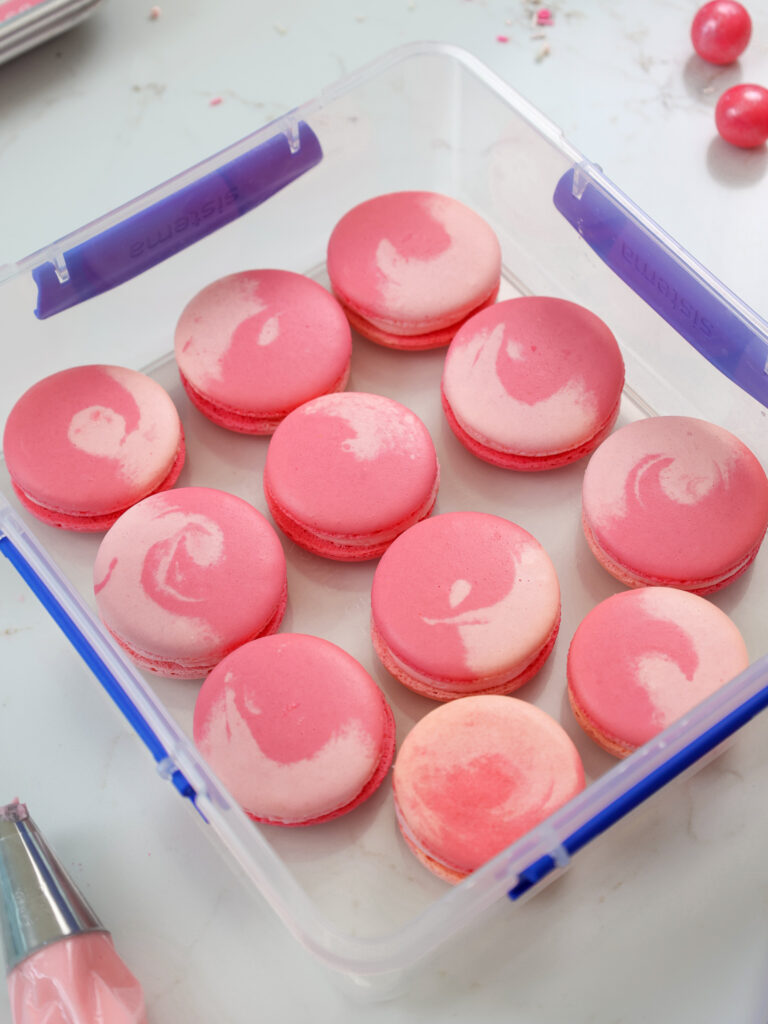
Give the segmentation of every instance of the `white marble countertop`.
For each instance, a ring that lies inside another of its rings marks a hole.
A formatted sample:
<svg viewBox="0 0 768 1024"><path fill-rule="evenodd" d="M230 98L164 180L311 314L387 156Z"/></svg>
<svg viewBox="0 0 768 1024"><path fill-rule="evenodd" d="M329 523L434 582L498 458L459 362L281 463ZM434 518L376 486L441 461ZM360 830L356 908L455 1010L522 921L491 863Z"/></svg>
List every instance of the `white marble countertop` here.
<svg viewBox="0 0 768 1024"><path fill-rule="evenodd" d="M72 652L55 638L45 614L5 563L0 566L0 803L19 794L112 931L119 948L144 985L151 1024L240 1024L247 1021L303 1022L484 1021L511 1024L765 1024L768 1019L768 814L768 714L750 723L724 755L699 773L668 788L578 856L565 877L520 908L500 907L482 930L445 949L418 972L410 990L395 1001L362 1006L339 991L258 897L249 897L213 847L203 841L195 815L155 774L151 762L109 700L94 699L94 680ZM103 0L81 26L0 67L0 264L20 258L193 164L317 93L340 76L401 43L427 39L458 43L480 58L548 116L637 203L763 317L768 316L765 227L768 210L768 151L733 150L715 136L713 110L720 91L740 80L768 84L768 14L753 4L753 40L738 65L723 69L706 66L693 55L688 34L696 0L555 0L553 26L538 30L531 25L532 0L258 0L164 0L155 19L148 0ZM5 360L13 359L14 338L1 332ZM0 995L0 1024L11 1024L8 1004ZM78 748L71 736L90 737Z"/></svg>

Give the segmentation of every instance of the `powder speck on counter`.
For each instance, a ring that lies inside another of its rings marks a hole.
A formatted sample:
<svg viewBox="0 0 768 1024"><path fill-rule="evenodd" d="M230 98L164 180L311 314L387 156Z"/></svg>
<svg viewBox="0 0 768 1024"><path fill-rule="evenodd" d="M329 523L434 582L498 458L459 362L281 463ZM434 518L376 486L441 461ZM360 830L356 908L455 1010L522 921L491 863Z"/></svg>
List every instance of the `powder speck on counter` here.
<svg viewBox="0 0 768 1024"><path fill-rule="evenodd" d="M497 42L502 43L508 43L509 39L509 36L499 34L496 38Z"/></svg>
<svg viewBox="0 0 768 1024"><path fill-rule="evenodd" d="M149 20L156 20L160 17L162 12L160 6L153 6L150 11L149 16Z"/></svg>

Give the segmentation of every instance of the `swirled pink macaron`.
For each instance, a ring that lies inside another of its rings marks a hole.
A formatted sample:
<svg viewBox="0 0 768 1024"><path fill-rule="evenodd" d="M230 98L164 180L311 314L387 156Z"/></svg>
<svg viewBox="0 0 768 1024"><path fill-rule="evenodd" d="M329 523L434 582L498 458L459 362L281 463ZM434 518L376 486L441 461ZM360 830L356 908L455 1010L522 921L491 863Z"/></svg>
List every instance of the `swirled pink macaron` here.
<svg viewBox="0 0 768 1024"><path fill-rule="evenodd" d="M351 333L345 314L334 297L318 283L302 275L283 270L261 269L238 272L219 279L199 291L184 308L175 331L175 355L183 384L194 405L212 421L228 429L244 433L270 434L288 413L309 399L345 388L348 379L351 355Z"/></svg>
<svg viewBox="0 0 768 1024"><path fill-rule="evenodd" d="M628 586L669 586L704 594L719 590L740 576L754 560L768 526L768 478L756 456L740 439L725 429L700 419L680 416L658 416L630 423L608 437L592 455L585 471L582 495L582 517L586 539L599 562L614 576Z"/></svg>
<svg viewBox="0 0 768 1024"><path fill-rule="evenodd" d="M416 525L397 538L381 558L374 575L371 594L372 643L384 667L407 687L425 696L442 701L477 693L508 693L519 688L540 670L553 648L560 623L560 591L555 568L541 544L523 528L499 516L471 511L460 511L440 514Z"/></svg>
<svg viewBox="0 0 768 1024"><path fill-rule="evenodd" d="M502 301L474 315L460 328L450 344L444 365L441 387L443 407L451 429L465 447L476 456L495 465L516 470L546 470L572 462L590 453L611 430L618 414L624 378L624 361L612 331L599 317L579 304L553 297L529 296Z"/></svg>
<svg viewBox="0 0 768 1024"><path fill-rule="evenodd" d="M736 625L724 612L703 597L676 588L648 587L615 594L594 607L578 626L570 646L567 666L568 694L578 724L604 749L618 757L627 756L749 666L748 650Z"/></svg>
<svg viewBox="0 0 768 1024"><path fill-rule="evenodd" d="M249 503L227 492L203 487L187 487L148 497L125 513L104 536L94 562L94 591L99 614L110 633L140 666L159 675L178 678L204 677L222 658L241 644L277 630L287 603L286 561L279 539L269 521Z"/></svg>
<svg viewBox="0 0 768 1024"><path fill-rule="evenodd" d="M185 456L184 434L177 410L167 392L151 377L130 369L108 365L86 365L66 369L40 380L22 395L12 409L4 429L3 450L12 484L23 505L44 523L75 531L106 531L124 510L152 493L172 487L181 472Z"/></svg>
<svg viewBox="0 0 768 1024"><path fill-rule="evenodd" d="M370 340L389 347L414 350L445 346L464 319L496 299L501 277L501 251L495 232L479 214L452 197L432 192L406 191L377 196L356 206L343 216L330 235L327 253L327 267L332 289L342 304L353 327Z"/></svg>
<svg viewBox="0 0 768 1024"><path fill-rule="evenodd" d="M316 554L336 560L355 561L378 557L400 533L432 512L439 484L439 469L434 444L423 422L410 410L394 400L378 395L356 392L345 392L313 399L287 416L273 435L267 451L263 481L268 508L280 529L298 545Z"/></svg>
<svg viewBox="0 0 768 1024"><path fill-rule="evenodd" d="M345 651L324 639L300 634L278 634L247 643L226 657L206 678L195 703L193 734L198 747L234 797L254 820L285 826L317 824L349 812L371 796L385 778L394 756L395 730L393 715L383 694L365 669Z"/></svg>
<svg viewBox="0 0 768 1024"><path fill-rule="evenodd" d="M405 842L421 863L443 880L456 884L532 829L584 788L584 771L578 751L564 729L542 709L513 697L485 695L468 697L437 707L420 720L405 738L395 760L393 786L398 823Z"/></svg>

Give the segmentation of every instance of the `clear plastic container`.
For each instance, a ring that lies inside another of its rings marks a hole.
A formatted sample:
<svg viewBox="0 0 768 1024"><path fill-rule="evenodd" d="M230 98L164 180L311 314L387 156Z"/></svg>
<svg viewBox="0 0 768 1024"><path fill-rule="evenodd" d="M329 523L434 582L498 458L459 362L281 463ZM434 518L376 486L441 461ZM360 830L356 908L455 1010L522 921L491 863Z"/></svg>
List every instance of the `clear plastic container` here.
<svg viewBox="0 0 768 1024"><path fill-rule="evenodd" d="M0 382L0 411L4 420L16 397L42 375L68 366L67 341L76 331L85 360L145 368L169 390L183 418L189 454L179 485L205 484L237 493L266 513L260 481L268 439L231 434L207 422L186 400L171 353L174 325L188 298L218 275L271 265L309 274L325 284L324 247L335 223L354 203L381 192L416 188L451 193L491 222L501 241L504 263L502 298L518 294L550 294L580 302L605 319L620 341L628 370L619 423L654 414L697 414L732 429L768 464L764 403L768 405L768 326L698 265L563 139L554 126L468 54L447 45L423 44L396 50L230 149L0 273L3 323L21 340L19 359ZM30 584L145 742L163 773L198 810L202 825L316 958L359 991L378 994L391 989L416 963L501 902L517 902L562 872L577 851L667 782L705 759L768 702L768 659L758 658L748 670L620 764L584 736L570 713L565 688L565 660L571 635L595 603L622 588L592 558L579 526L583 462L544 474L508 474L471 457L453 437L442 415L438 390L444 352L397 353L355 338L350 388L394 396L422 416L435 441L443 472L437 511L468 508L497 512L523 525L543 543L558 569L564 602L560 638L543 671L518 694L558 717L581 751L589 783L585 791L454 889L422 870L398 835L388 784L352 814L309 830L257 827L245 817L196 751L189 736L197 684L145 676L128 662L100 627L93 608L91 568L100 537L65 533L30 519L15 499L3 465L0 469L0 548ZM369 594L375 563L347 564L319 560L286 541L290 603L282 629L317 634L343 646L372 672L393 705L399 738L433 705L397 684L375 660L369 636ZM746 575L711 599L734 618L755 657L764 653L763 599L768 589L768 555L764 550Z"/></svg>

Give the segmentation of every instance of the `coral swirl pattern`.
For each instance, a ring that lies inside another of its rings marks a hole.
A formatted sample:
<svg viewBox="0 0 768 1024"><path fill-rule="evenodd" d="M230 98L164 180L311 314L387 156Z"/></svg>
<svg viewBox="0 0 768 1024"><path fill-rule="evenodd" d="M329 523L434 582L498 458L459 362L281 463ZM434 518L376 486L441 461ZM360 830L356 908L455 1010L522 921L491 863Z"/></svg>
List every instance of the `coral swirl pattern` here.
<svg viewBox="0 0 768 1024"><path fill-rule="evenodd" d="M201 678L230 651L245 642L277 629L285 609L287 592L285 557L275 531L257 510L238 497L212 489L191 487L151 496L125 513L104 537L97 553L94 569L94 589L99 612L107 628L140 665L160 675L179 678Z"/></svg>
<svg viewBox="0 0 768 1024"><path fill-rule="evenodd" d="M524 529L498 516L474 512L444 513L413 527L396 540L382 558L374 576L371 596L373 645L385 667L408 687L433 699L447 700L475 693L507 693L520 687L542 667L554 644L560 622L560 591L554 566L539 542Z"/></svg>
<svg viewBox="0 0 768 1024"><path fill-rule="evenodd" d="M205 680L195 704L193 731L196 744L238 802L255 820L284 825L314 824L347 812L369 797L385 777L394 755L395 732L393 716L381 691L359 663L336 645L320 638L298 634L279 634L250 642L226 657Z"/></svg>
<svg viewBox="0 0 768 1024"><path fill-rule="evenodd" d="M451 197L429 192L399 192L376 197L353 208L337 224L328 243L327 267L333 291L345 309L353 327L373 341L394 348L425 349L448 344L461 321L495 299L499 287L501 271L501 251L494 231L477 213Z"/></svg>
<svg viewBox="0 0 768 1024"><path fill-rule="evenodd" d="M18 400L8 417L2 445L14 488L25 506L41 520L62 528L83 531L106 530L126 508L155 491L173 486L181 470L185 453L183 431L172 399L156 381L141 373L117 366L89 365L66 369L39 381Z"/></svg>
<svg viewBox="0 0 768 1024"><path fill-rule="evenodd" d="M457 331L446 356L441 386L444 411L454 433L473 454L493 464L517 470L542 470L572 462L591 452L608 433L618 414L624 376L624 364L617 342L605 322L578 304L555 298L534 296L503 301L473 316Z"/></svg>
<svg viewBox="0 0 768 1024"><path fill-rule="evenodd" d="M541 709L517 698L487 695L468 697L436 708L419 721L406 737L397 756L393 774L394 795L399 827L409 848L426 867L448 882L456 883L534 827L584 788L584 771L577 749L561 726Z"/></svg>
<svg viewBox="0 0 768 1024"><path fill-rule="evenodd" d="M583 481L583 521L586 538L597 559L611 573L628 586L666 585L702 594L712 592L732 582L747 569L756 555L768 525L768 479L758 460L742 441L726 430L702 420L687 417L665 416L638 421L621 428L600 445L590 460Z"/></svg>
<svg viewBox="0 0 768 1024"><path fill-rule="evenodd" d="M680 589L651 587L618 593L595 606L576 630L569 650L567 671L569 697L577 720L593 739L615 756L625 756L660 732L747 667L750 659L740 632L727 615L706 599Z"/></svg>
<svg viewBox="0 0 768 1024"><path fill-rule="evenodd" d="M323 557L353 561L378 557L396 536L431 512L438 490L439 470L434 445L424 424L413 412L392 399L356 391L318 397L295 410L280 424L269 445L264 472L264 488L268 506L278 526L299 545Z"/></svg>
<svg viewBox="0 0 768 1024"><path fill-rule="evenodd" d="M342 308L330 293L310 278L283 270L249 270L227 276L208 285L189 302L182 313L175 332L175 354L182 382L193 403L212 421L237 432L261 434L272 433L282 418L302 403L321 394L344 389L348 378L351 354L351 332Z"/></svg>

